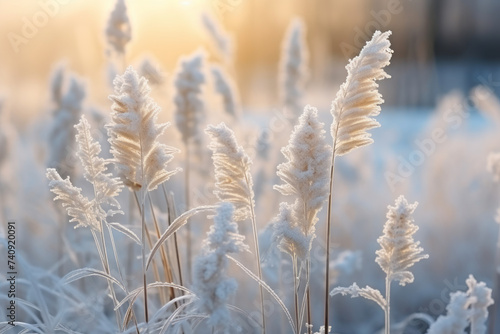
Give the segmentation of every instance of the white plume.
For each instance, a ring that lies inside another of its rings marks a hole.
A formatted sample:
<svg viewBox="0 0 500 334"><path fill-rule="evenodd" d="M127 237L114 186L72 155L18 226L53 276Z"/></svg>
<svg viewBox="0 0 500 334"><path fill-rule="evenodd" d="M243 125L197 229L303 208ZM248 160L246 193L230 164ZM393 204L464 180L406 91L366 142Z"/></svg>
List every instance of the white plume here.
<svg viewBox="0 0 500 334"><path fill-rule="evenodd" d="M460 291L450 294L450 301L446 308L447 310L447 315L441 316L431 325L427 334L466 334L466 329L470 324L470 334L485 334L487 330L486 323L488 316L488 312L487 308L495 302L491 297L492 290L483 282L478 283L471 274L466 281L468 288L467 292Z"/></svg>
<svg viewBox="0 0 500 334"><path fill-rule="evenodd" d="M280 98L282 105L295 114L299 115L303 107L302 100L304 93L304 89L309 73L307 62L308 62L308 55L307 46L305 40L305 24L301 19L295 18L290 24L287 30L285 38L283 42L279 67L279 78Z"/></svg>
<svg viewBox="0 0 500 334"><path fill-rule="evenodd" d="M180 59L175 80L176 95L174 96L176 125L182 135L182 139L186 145L191 141L200 141L200 132L199 128L205 117L204 112L204 103L201 96L202 92L201 87L205 82L205 77L203 73L203 66L205 57L203 52L197 52L193 56Z"/></svg>
<svg viewBox="0 0 500 334"><path fill-rule="evenodd" d="M86 94L84 86L82 82L74 76L70 77L69 86L64 94L62 89L64 78L64 72L60 67L56 72L52 81L52 98L55 104L55 108L53 112L53 122L49 131L48 146L48 154L47 167L57 167L61 172L63 177L72 175L74 171L73 161L72 156L74 151L75 141L75 130L73 126L78 122L83 108L82 104Z"/></svg>
<svg viewBox="0 0 500 334"><path fill-rule="evenodd" d="M212 65L211 70L212 74L215 81L215 89L218 94L222 97L224 107L224 111L231 116L236 117L239 113L240 108L236 89L234 85L230 80L229 77L222 68L216 65Z"/></svg>
<svg viewBox="0 0 500 334"><path fill-rule="evenodd" d="M148 80L148 84L158 86L163 84L166 80L165 75L156 62L149 57L145 57L142 61L139 67L139 74L144 77Z"/></svg>
<svg viewBox="0 0 500 334"><path fill-rule="evenodd" d="M57 195L53 200L61 200L63 208L66 208L68 215L73 218L69 222L79 222L75 227L89 227L98 231L101 229L98 217L94 209L94 202L85 197L81 193L81 188L74 187L71 182L69 176L65 179L62 179L58 172L53 168L48 168L47 171L46 176L50 182L49 183L52 192Z"/></svg>
<svg viewBox="0 0 500 334"><path fill-rule="evenodd" d="M111 121L107 126L111 151L114 157L114 161L125 184L135 190L144 187L148 192L154 189L181 169L176 169L172 171L167 170L167 165L173 158L172 154L179 151L164 144L159 143L159 138L168 126L168 123L156 124L157 119L160 108L149 95L150 89L145 78L139 76L132 67L128 67L124 74L115 78L114 83L114 95L108 96L113 102L112 108Z"/></svg>
<svg viewBox="0 0 500 334"><path fill-rule="evenodd" d="M233 56L234 50L233 51L234 46L230 36L224 29L220 24L215 17L206 12L202 13L202 22L211 40L216 47L217 51L226 64L231 64Z"/></svg>
<svg viewBox="0 0 500 334"><path fill-rule="evenodd" d="M234 221L241 221L250 217L252 208L255 205L254 200L253 184L252 177L250 172L251 160L240 145L239 146L232 130L227 127L223 122L217 126L209 125L205 131L211 139L211 141L208 147L212 152L212 157L215 169L216 189L214 192L218 199L223 202L230 202L235 206Z"/></svg>
<svg viewBox="0 0 500 334"><path fill-rule="evenodd" d="M488 318L488 307L495 303L491 296L492 290L486 286L487 285L483 282L478 283L474 277L470 275L466 282L468 289L467 293L473 301L471 304L471 327L470 334L482 334L486 333L487 328L485 324Z"/></svg>
<svg viewBox="0 0 500 334"><path fill-rule="evenodd" d="M387 220L384 226L383 235L377 239L382 248L376 251L377 256L376 261L387 275L388 282L396 280L401 286L413 282L414 278L413 274L406 269L411 267L417 262L423 259L427 259L430 256L420 253L424 250L419 246L420 243L413 240L413 234L418 230L417 226L413 224L414 221L412 215L418 204L416 201L413 205L408 203L404 196L399 196L396 200L394 207L388 206Z"/></svg>
<svg viewBox="0 0 500 334"><path fill-rule="evenodd" d="M114 8L110 15L107 25L106 31L106 35L108 42L113 48L116 53L121 54L125 54L125 47L127 43L131 41L131 27L129 19L127 13L127 8L124 0L117 0Z"/></svg>
<svg viewBox="0 0 500 334"><path fill-rule="evenodd" d="M84 178L93 185L95 191L96 201L99 205L108 204L119 209L120 206L116 198L123 188L123 184L118 177L113 177L111 173L106 173L107 167L109 162L99 156L101 149L100 144L92 138L90 125L84 116L82 116L79 123L74 127L77 129L76 140L78 147L77 155L81 162L84 169Z"/></svg>
<svg viewBox="0 0 500 334"><path fill-rule="evenodd" d="M374 81L391 77L382 69L390 63L392 52L388 38L391 34L390 30L384 33L376 31L370 41L364 46L359 55L350 61L346 68L348 72L346 80L341 86L332 104L331 111L333 122L331 126L331 133L334 140L334 154L340 156L347 153L356 148L364 146L372 143L371 135L367 131L380 125L376 120L370 117L377 116L380 112L379 104L383 103L382 96L377 92L378 84Z"/></svg>
<svg viewBox="0 0 500 334"><path fill-rule="evenodd" d="M440 316L430 327L427 334L466 334L465 330L468 325L471 312L469 311L470 300L466 293L458 291L450 294L450 301L446 308L447 312L447 316Z"/></svg>
<svg viewBox="0 0 500 334"><path fill-rule="evenodd" d="M282 251L289 254L292 258L295 255L303 259L307 257L310 245L312 240L312 236L304 235L303 231L297 224L298 220L293 209L293 206L285 202L281 202L279 212L272 222L273 234L273 242L278 245L278 248Z"/></svg>
<svg viewBox="0 0 500 334"><path fill-rule="evenodd" d="M295 128L290 138L289 144L281 150L287 161L279 165L277 174L284 183L273 187L286 196L293 196L295 200L292 210L291 219L291 228L298 227L306 238L314 239L315 225L318 220L317 216L329 194L329 176L331 156L331 148L326 142L323 122L319 122L316 109L308 105L299 119L299 123Z"/></svg>
<svg viewBox="0 0 500 334"><path fill-rule="evenodd" d="M196 304L199 310L209 315L209 325L216 327L220 326L227 333L231 319L227 305L229 299L235 292L237 288L237 284L236 280L227 276L228 259L227 254L237 253L249 249L243 242L245 237L238 233L238 226L233 220L234 207L229 203L221 203L214 218L214 224L210 229L204 242L201 254L195 259L193 271L193 289L196 295L199 299Z"/></svg>

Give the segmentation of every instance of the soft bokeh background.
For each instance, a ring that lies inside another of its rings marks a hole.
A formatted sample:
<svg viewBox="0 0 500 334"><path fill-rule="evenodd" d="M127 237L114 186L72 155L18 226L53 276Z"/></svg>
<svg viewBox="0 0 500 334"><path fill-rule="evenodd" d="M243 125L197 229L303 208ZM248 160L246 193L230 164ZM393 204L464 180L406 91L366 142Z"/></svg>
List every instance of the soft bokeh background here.
<svg viewBox="0 0 500 334"><path fill-rule="evenodd" d="M275 178L276 165L284 160L278 150L286 144L292 126L271 127L281 109L278 97L278 64L285 31L292 18L299 15L306 23L311 75L305 94L305 102L317 106L328 129L331 120L329 106L346 75L345 66L376 30L392 30L393 61L386 71L393 77L379 84L385 100L379 120L383 127L373 130L374 144L337 160L333 205L333 238L336 256L345 250L356 252L362 260L362 267L346 264L348 269L338 275L338 284L349 285L354 281L384 290L384 275L374 260L385 217L386 208L400 194L420 203L414 217L421 230L415 235L431 258L415 266L415 283L393 290L393 320L397 323L413 312L424 312L435 318L444 311L449 292L464 288L464 282L470 273L494 287L496 241L499 229L493 218L499 203L499 185L485 169L489 152L500 150L500 108L496 96L500 91L500 3L489 0L342 0L127 0L127 7L132 26L132 41L127 47L125 64L137 65L145 55L152 56L166 74L167 84L152 91L163 110L162 119L172 121L172 79L179 58L204 46L211 60L216 61L211 43L201 24L200 16L203 11L211 11L234 39L236 50L232 75L237 84L243 108L240 122L231 124L240 141L254 158L254 173L259 224L262 232L276 213L281 198L271 187L279 181ZM86 82L85 110L96 109L109 114L111 102L106 98L112 91L107 72L109 60L104 32L108 16L115 1L87 0L67 0L16 52L9 39L9 34L23 34L23 26L41 11L41 4L51 1L0 0L0 95L7 118L14 124L17 151L11 152L3 170L2 193L12 216L30 226L20 232L21 243L28 258L41 267L50 268L55 263L36 251L50 243L50 229L55 216L44 174L46 160L36 133L43 122L50 122L50 76L59 63L78 75ZM336 333L372 333L383 327L383 313L368 301L338 297L332 299L332 317ZM313 254L312 299L317 300L313 317L315 329L322 323L324 234L320 232ZM210 201L212 178L201 172L193 177L192 192L198 194L199 205ZM241 273L241 307L253 311L257 306L243 294L257 295L256 286L244 278ZM257 157L257 140L263 131L270 132L270 154L264 159ZM425 151L420 144L431 140L436 130L442 131L444 139ZM281 285L275 270L268 267L265 278L274 289ZM180 136L176 128L169 128L168 144L181 147ZM483 102L481 114L469 94L478 84L486 89L474 95ZM168 186L183 197L183 178L170 180ZM209 122L218 122L225 117L214 108L207 110ZM322 231L326 213L322 210L317 230ZM402 177L391 186L390 173ZM197 233L201 241L207 227L203 225ZM174 164L183 165L181 153ZM401 174L412 159L411 170ZM279 291L285 300L290 296L286 291ZM269 316L281 313L275 307ZM262 243L266 247L264 232Z"/></svg>
<svg viewBox="0 0 500 334"><path fill-rule="evenodd" d="M487 0L438 1L378 0L335 1L325 0L277 0L273 1L249 0L132 0L128 3L133 29L133 39L127 50L127 62L132 63L145 53L155 56L167 72L171 73L180 55L189 53L201 45L207 46L207 39L199 24L200 11L206 9L215 11L225 27L233 34L237 44L235 66L243 101L250 106L267 106L276 102L277 91L275 78L281 43L287 25L294 16L302 16L307 26L307 41L310 49L312 74L310 86L322 89L325 102L333 97L338 83L342 81L346 59L353 57L375 29L395 31L391 41L395 52L391 69L394 79L383 84L383 90L387 105L432 107L440 95L454 88L467 90L499 71L497 62L500 58L500 34L496 20L500 12L500 3ZM31 21L41 9L38 1L14 1L0 0L0 36L0 61L5 65L0 75L0 87L3 94L15 97L14 118L19 123L36 113L47 92L40 88L46 83L55 61L64 60L70 68L88 80L91 96L101 98L104 92L99 85L105 80L103 73L106 63L106 46L103 34L107 17L113 5L113 1L85 0L67 0L27 43L19 45L19 52L15 52L8 38L9 33L21 34L25 18Z"/></svg>

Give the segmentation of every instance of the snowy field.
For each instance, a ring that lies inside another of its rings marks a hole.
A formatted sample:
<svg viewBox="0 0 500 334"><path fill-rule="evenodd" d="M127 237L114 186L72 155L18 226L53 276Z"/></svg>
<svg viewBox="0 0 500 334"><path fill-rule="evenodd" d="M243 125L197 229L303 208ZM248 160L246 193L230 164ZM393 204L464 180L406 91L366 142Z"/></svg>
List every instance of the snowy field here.
<svg viewBox="0 0 500 334"><path fill-rule="evenodd" d="M180 57L172 71L162 68L162 62L146 53L129 62L127 51L134 29L125 0L118 0L106 19L106 68L100 69L100 80L75 74L69 62L53 59L51 72L44 85L23 83L22 87L31 87L25 101L16 93L2 95L0 106L0 251L0 333L325 333L325 323L337 334L497 333L500 326L498 279L499 249L500 155L500 120L500 101L495 94L497 84L491 80L466 92L451 91L441 95L436 106L425 108L396 107L383 104L385 92L395 102L392 80L402 83L403 64L391 68L391 40L398 32L377 32L334 79L311 82L308 61L316 56L308 52L304 20L291 20L282 41L278 74L266 73L253 83L238 84L234 57L237 46L216 14L200 11L196 21L204 35L203 43ZM274 103L252 91L252 84L258 93L273 85L278 86ZM30 116L20 119L19 107L32 106L21 114Z"/></svg>

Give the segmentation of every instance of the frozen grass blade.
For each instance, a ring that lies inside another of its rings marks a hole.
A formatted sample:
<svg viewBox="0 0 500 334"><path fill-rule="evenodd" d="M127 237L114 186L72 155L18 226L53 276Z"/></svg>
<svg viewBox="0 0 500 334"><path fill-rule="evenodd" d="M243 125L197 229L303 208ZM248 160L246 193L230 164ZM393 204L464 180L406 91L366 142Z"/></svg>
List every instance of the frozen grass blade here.
<svg viewBox="0 0 500 334"><path fill-rule="evenodd" d="M189 218L198 213L205 212L214 212L216 207L214 206L199 206L201 207L194 208L188 211L184 212L181 216L177 217L167 229L153 246L149 255L146 262L146 269L148 268L156 252L166 240L170 237L188 222Z"/></svg>
<svg viewBox="0 0 500 334"><path fill-rule="evenodd" d="M283 302L279 297L264 281L259 279L254 273L240 262L233 257L228 254L228 258L232 261L245 272L248 276L254 280L259 284L274 298L285 314L287 318L293 333L296 333L296 328L293 322L292 316L290 314L288 310Z"/></svg>

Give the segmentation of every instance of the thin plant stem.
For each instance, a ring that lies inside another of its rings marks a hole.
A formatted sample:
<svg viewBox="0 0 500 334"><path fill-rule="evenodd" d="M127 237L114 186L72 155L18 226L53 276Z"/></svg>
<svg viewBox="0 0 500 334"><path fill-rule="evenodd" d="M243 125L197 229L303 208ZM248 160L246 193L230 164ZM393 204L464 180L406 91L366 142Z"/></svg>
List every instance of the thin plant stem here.
<svg viewBox="0 0 500 334"><path fill-rule="evenodd" d="M144 296L144 304L145 302L144 311L146 327L146 333L149 333L148 322L149 321L148 310L147 285L146 268L145 241L146 231L144 203L145 201L145 195L141 194L141 232L141 245L142 265ZM141 189L141 193L145 192Z"/></svg>
<svg viewBox="0 0 500 334"><path fill-rule="evenodd" d="M158 269L158 265L157 265L155 260L152 260L153 273L155 278L157 281L161 281L160 275ZM149 247L152 248L153 246L149 230L147 226L147 224L144 224L145 233ZM161 301L166 303L166 299L167 299L164 295L163 296L164 292L162 289L159 293L160 293L160 297ZM139 203L137 196L136 195L136 200L141 216L143 211Z"/></svg>
<svg viewBox="0 0 500 334"><path fill-rule="evenodd" d="M105 249L104 237L102 231L100 233L101 241L99 241L99 238L94 230L91 229L92 236L93 236L103 268L106 274L110 276L109 263L107 257L107 253ZM111 294L114 307L118 304L115 292L113 286L112 282L107 279L107 283ZM115 314L118 327L121 331L122 327L121 320L121 315L119 310L115 310ZM101 224L102 226L102 221Z"/></svg>
<svg viewBox="0 0 500 334"><path fill-rule="evenodd" d="M325 333L329 333L329 281L330 247L331 223L332 195L333 191L334 172L335 160L336 140L338 132L339 126L337 121L337 126L333 138L334 142L332 151L332 155L330 175L329 193L328 202L327 213L326 234L326 257L325 266L326 270L325 285L325 312L324 317L325 329Z"/></svg>
<svg viewBox="0 0 500 334"><path fill-rule="evenodd" d="M294 300L295 310L296 328L297 334L300 334L299 315L299 307L298 292L297 271L297 259L295 253L292 260L293 262L293 271L294 291Z"/></svg>
<svg viewBox="0 0 500 334"><path fill-rule="evenodd" d="M255 213L254 206L252 202L252 198L249 198L250 202L252 226L254 242L255 250L255 254L258 270L258 276L261 281L262 279L262 272L260 256L257 228ZM260 292L261 310L262 319L263 333L266 334L266 327L264 307L263 288L260 284L259 287ZM245 172L245 180L248 188L250 186L249 179Z"/></svg>
<svg viewBox="0 0 500 334"><path fill-rule="evenodd" d="M311 328L312 323L311 308L310 291L310 287L309 283L310 277L310 261L308 258L307 263L307 281L308 283L306 288L307 308L307 332L308 334L312 334L312 326Z"/></svg>
<svg viewBox="0 0 500 334"><path fill-rule="evenodd" d="M185 168L185 198L186 212L190 209L190 155L190 150L189 143L186 143L185 146L186 155ZM188 279L193 277L192 276L191 259L192 255L191 234L191 225L187 223L186 230L186 246L187 268L187 273Z"/></svg>
<svg viewBox="0 0 500 334"><path fill-rule="evenodd" d="M133 241L131 241L131 245L127 248L128 255L127 253L127 257L126 269L127 277L128 279L131 272L132 274L134 260L133 262L133 258L134 257L133 250ZM133 199L132 192L130 191L126 194L128 194L128 203L129 201L128 210L128 219L129 225L132 225L133 214L134 212L133 207L134 207L133 203ZM134 194L135 196L135 192L133 192Z"/></svg>
<svg viewBox="0 0 500 334"><path fill-rule="evenodd" d="M129 291L128 288L128 284L124 278L124 276L120 266L118 254L116 249L116 245L112 231L111 227L107 224L106 224L108 231L109 236L112 247L113 253L117 267L118 273L120 277L121 283L122 281L125 288L125 291L128 296ZM131 313L137 332L139 332L138 327L138 325L134 310L132 307L131 312Z"/></svg>
<svg viewBox="0 0 500 334"><path fill-rule="evenodd" d="M330 178L330 190L328 202L327 213L326 236L326 255L325 266L326 270L325 285L325 316L324 314L325 332L328 333L329 331L329 273L330 251L330 245L331 223L331 217L332 195L332 191L334 172L334 159L333 157L332 162Z"/></svg>
<svg viewBox="0 0 500 334"><path fill-rule="evenodd" d="M390 294L391 282L389 279L389 277L386 277L386 298L385 317L385 334L390 334Z"/></svg>
<svg viewBox="0 0 500 334"><path fill-rule="evenodd" d="M168 226L170 226L172 222L176 217L177 216L174 203L170 203L169 197L166 192L165 186L162 183L162 187L165 198L167 203L168 211ZM182 284L183 287L183 282L182 271L180 263L179 252L177 237L177 233L174 233L174 244L176 256L176 260L178 269L179 281L181 286ZM181 289L181 293L184 294L184 293Z"/></svg>
<svg viewBox="0 0 500 334"><path fill-rule="evenodd" d="M500 265L500 229L499 234L497 240L497 249L495 263L495 270L494 285L492 293L494 300L500 300L500 295L499 291L500 287L500 275L499 271ZM495 329L494 331L496 321L497 313L497 303L494 303L491 307L488 326L488 334L495 334Z"/></svg>
<svg viewBox="0 0 500 334"><path fill-rule="evenodd" d="M173 281L171 269L169 264L170 262L167 258L167 253L165 249L166 247L166 243L161 246L160 248L160 253L165 277L168 282L170 282L174 283ZM158 239L160 239L161 235L156 217L156 216L154 212L154 208L152 203L152 199L149 193L148 192L148 196L150 205L150 209L152 214L155 227L155 231ZM174 299L175 297L175 292L173 288L171 286L170 291L170 300ZM174 304L177 306L177 303ZM164 304L167 302L163 303Z"/></svg>

